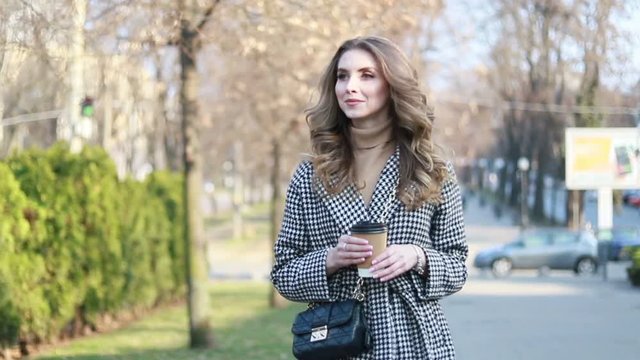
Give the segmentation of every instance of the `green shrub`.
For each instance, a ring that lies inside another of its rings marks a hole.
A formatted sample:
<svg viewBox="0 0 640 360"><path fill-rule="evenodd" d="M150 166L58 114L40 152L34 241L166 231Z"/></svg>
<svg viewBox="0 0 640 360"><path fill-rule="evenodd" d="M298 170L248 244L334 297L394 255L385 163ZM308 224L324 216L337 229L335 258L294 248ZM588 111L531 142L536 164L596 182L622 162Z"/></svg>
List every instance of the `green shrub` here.
<svg viewBox="0 0 640 360"><path fill-rule="evenodd" d="M632 265L627 269L628 277L631 283L635 286L640 286L640 247L635 247L631 249L631 253Z"/></svg>
<svg viewBox="0 0 640 360"><path fill-rule="evenodd" d="M16 343L18 338L20 327L20 317L11 300L8 286L0 278L0 350L10 347Z"/></svg>
<svg viewBox="0 0 640 360"><path fill-rule="evenodd" d="M121 209L121 228L123 255L125 262L123 306L128 307L140 306L149 307L153 305L157 296L157 291L154 287L154 283L151 264L152 260L151 246L146 233L150 226L149 216L152 216L152 210L145 206L147 199L144 184L131 180L127 180L120 184L121 192L128 194L125 205Z"/></svg>
<svg viewBox="0 0 640 360"><path fill-rule="evenodd" d="M14 306L12 298L13 288L7 283L11 279L10 274L12 264L8 263L15 252L15 245L18 240L17 238L23 237L26 232L27 226L26 222L21 220L20 208L25 202L24 196L20 191L18 184L13 175L5 165L0 163L0 207L0 349L8 347L14 344L17 340L20 324L20 318Z"/></svg>
<svg viewBox="0 0 640 360"><path fill-rule="evenodd" d="M5 324L0 331L0 342L6 346L15 341L14 330L17 325L20 335L41 338L47 335L50 310L41 287L42 280L46 275L40 237L43 234L38 234L38 216L39 212L36 206L30 202L21 190L17 181L8 167L0 162L0 222L0 289L2 293L0 297L0 324Z"/></svg>
<svg viewBox="0 0 640 360"><path fill-rule="evenodd" d="M119 199L126 198L126 194L120 193L115 165L103 149L85 147L80 154L70 156L68 162L64 165L68 166L67 181L74 184L74 190L79 199L79 216L84 239L84 252L81 256L81 270L85 281L86 291L82 305L84 316L92 322L101 313L117 311L121 305L124 281L123 276L125 266L122 256L122 247L119 223L120 219L118 214L122 204ZM54 155L51 159L52 163L61 158Z"/></svg>
<svg viewBox="0 0 640 360"><path fill-rule="evenodd" d="M50 316L47 320L52 328L49 336L57 333L74 317L79 300L87 290L83 283L83 275L81 270L82 250L85 245L83 230L80 218L80 195L76 193L74 181L68 174L70 167L65 165L71 162L72 155L64 145L59 144L48 151L34 149L19 153L8 159L8 163L19 182L24 193L33 201L46 210L42 215L46 234L41 247L42 254L46 258L45 267L46 274L40 286L49 304Z"/></svg>
<svg viewBox="0 0 640 360"><path fill-rule="evenodd" d="M105 151L99 148L85 148L78 154L71 153L65 143L59 143L47 150L31 150L19 153L0 163L0 294L0 345L6 346L15 342L17 337L26 341L43 340L96 323L101 315L138 307L148 307L185 294L182 194L182 183L180 175L165 173L153 174L147 182L119 181L113 163Z"/></svg>
<svg viewBox="0 0 640 360"><path fill-rule="evenodd" d="M184 228L183 188L184 183L180 174L165 172L157 172L152 174L147 180L147 186L151 195L156 198L160 199L164 208L166 217L170 220L170 227L168 231L169 236L167 244L171 263L171 270L173 282L173 292L174 296L183 296L186 292L186 268L185 257Z"/></svg>

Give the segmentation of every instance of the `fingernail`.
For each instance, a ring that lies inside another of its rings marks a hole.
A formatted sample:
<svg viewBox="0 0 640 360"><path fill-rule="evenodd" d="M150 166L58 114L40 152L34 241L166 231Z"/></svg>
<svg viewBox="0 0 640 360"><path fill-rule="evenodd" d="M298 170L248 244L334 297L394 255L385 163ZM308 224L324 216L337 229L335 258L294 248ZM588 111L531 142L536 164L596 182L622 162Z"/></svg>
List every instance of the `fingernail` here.
<svg viewBox="0 0 640 360"><path fill-rule="evenodd" d="M372 266L373 265L377 264L378 261L377 260L373 260L372 262Z"/></svg>

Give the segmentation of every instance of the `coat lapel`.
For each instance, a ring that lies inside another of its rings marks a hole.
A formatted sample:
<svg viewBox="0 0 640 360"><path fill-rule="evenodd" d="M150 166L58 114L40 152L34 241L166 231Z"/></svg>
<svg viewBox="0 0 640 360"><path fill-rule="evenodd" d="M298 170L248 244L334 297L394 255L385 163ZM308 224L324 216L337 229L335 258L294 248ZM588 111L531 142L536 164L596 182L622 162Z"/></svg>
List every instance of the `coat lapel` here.
<svg viewBox="0 0 640 360"><path fill-rule="evenodd" d="M346 187L341 193L334 195L329 195L323 185L318 181L317 181L320 197L334 219L340 228L341 234L347 234L352 225L359 221L367 219L367 213L362 198L353 185Z"/></svg>
<svg viewBox="0 0 640 360"><path fill-rule="evenodd" d="M398 200L395 195L396 191L399 173L399 149L397 146L395 152L387 161L374 190L371 202L368 211L365 205L362 197L353 184L347 187L341 193L330 196L320 181L316 181L318 190L321 200L325 205L340 228L342 234L347 234L352 225L362 220L379 221L384 221L388 223L397 208ZM383 219L386 208L387 210L387 217Z"/></svg>

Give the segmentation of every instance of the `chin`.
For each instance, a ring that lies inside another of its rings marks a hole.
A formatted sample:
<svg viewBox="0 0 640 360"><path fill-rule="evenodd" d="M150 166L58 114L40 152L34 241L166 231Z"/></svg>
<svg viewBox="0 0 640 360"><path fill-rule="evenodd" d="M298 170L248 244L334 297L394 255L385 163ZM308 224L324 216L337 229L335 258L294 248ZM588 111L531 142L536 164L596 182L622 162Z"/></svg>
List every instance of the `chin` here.
<svg viewBox="0 0 640 360"><path fill-rule="evenodd" d="M364 118L367 115L364 115L358 112L351 111L349 112L345 112L346 117L350 119L351 120L356 120Z"/></svg>

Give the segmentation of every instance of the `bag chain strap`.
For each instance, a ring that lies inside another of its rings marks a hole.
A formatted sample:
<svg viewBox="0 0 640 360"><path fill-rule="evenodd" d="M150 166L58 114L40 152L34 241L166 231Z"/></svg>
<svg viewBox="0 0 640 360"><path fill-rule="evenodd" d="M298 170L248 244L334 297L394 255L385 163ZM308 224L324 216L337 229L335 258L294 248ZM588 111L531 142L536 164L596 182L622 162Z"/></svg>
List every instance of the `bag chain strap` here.
<svg viewBox="0 0 640 360"><path fill-rule="evenodd" d="M380 219L382 223L386 223L387 217L388 216L395 199L400 180L399 174L396 180L395 187L391 190L390 194Z"/></svg>
<svg viewBox="0 0 640 360"><path fill-rule="evenodd" d="M359 276L355 288L352 294L352 298L358 301L359 302L363 302L365 299L365 294L363 290L364 280L364 278L360 277ZM318 305L318 303L316 302L310 302L306 308L311 309Z"/></svg>
<svg viewBox="0 0 640 360"><path fill-rule="evenodd" d="M363 302L365 298L365 294L362 288L364 283L364 279L361 277L359 277L355 288L353 292L352 297L356 300L360 302Z"/></svg>

